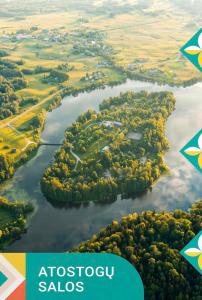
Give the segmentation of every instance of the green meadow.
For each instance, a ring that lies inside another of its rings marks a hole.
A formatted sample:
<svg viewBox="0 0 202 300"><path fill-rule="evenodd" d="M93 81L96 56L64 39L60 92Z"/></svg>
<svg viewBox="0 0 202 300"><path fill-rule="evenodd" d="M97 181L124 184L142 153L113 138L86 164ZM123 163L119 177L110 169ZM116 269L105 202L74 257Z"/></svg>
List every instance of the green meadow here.
<svg viewBox="0 0 202 300"><path fill-rule="evenodd" d="M60 5L44 9L43 1L37 1L37 7L41 7L42 14L30 3L30 11L23 12L23 3L21 12L14 4L14 13L7 17L2 17L0 12L0 49L5 51L9 54L4 59L14 62L21 62L18 67L27 83L26 87L16 91L16 95L23 101L23 106L20 106L19 118L12 123L16 129L27 128L23 135L17 135L15 131L7 127L1 128L0 153L10 155L15 158L20 157L25 146L25 137L34 142L35 128L28 126L39 112L48 108L47 102L51 102L50 96L60 90L62 85L51 79L45 80L49 73L42 70L53 70L58 69L60 65L68 64L68 68L61 71L69 77L63 84L63 86L73 89L84 89L93 83L95 87L101 83L108 84L121 81L125 78L125 73L129 71L134 76L143 74L148 78L158 81L159 78L163 78L164 82L181 84L179 83L193 79L200 80L200 74L191 64L180 55L179 50L184 43L190 38L197 29L197 24L193 20L193 15L186 12L182 9L177 10L172 1L151 1L149 5L145 5L144 1L121 1L110 11L106 9L107 5L102 1L94 1L90 9L88 1L79 8L77 2L69 1L68 10L62 9ZM81 81L89 73L91 77L96 72L102 72L103 78ZM0 126L12 120L13 116L0 121ZM33 99L39 105L31 111L32 104L29 99ZM2 13L7 11L9 5L5 3L2 7ZM20 149L15 154L10 153L13 148ZM43 69L37 74L35 71L39 67ZM27 109L27 114L21 114ZM66 4L62 2L64 8Z"/></svg>

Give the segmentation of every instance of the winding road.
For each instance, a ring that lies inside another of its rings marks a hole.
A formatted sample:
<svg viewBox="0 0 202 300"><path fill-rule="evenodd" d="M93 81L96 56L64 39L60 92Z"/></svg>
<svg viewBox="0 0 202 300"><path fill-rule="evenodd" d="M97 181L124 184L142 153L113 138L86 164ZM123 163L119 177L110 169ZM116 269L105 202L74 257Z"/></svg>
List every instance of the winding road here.
<svg viewBox="0 0 202 300"><path fill-rule="evenodd" d="M41 101L38 103L34 105L28 109L17 115L8 122L6 123L4 123L0 125L0 129L4 128L8 126L12 123L16 121L20 118L27 114L28 113L39 107L43 104L50 100L53 97L61 93L64 89L62 89L56 92L57 93L52 94L45 98Z"/></svg>
<svg viewBox="0 0 202 300"><path fill-rule="evenodd" d="M21 132L13 126L10 124L16 121L28 113L39 107L43 104L50 100L53 97L61 93L64 89L61 89L55 93L45 98L41 101L35 105L26 110L21 113L17 115L8 122L4 123L0 125L0 129L2 129L6 127L8 127L16 132L18 135L23 136L24 136L24 138L27 143L25 147L23 149L22 147L22 152L23 152L27 149L29 145L33 144L37 144L36 143L30 140Z"/></svg>

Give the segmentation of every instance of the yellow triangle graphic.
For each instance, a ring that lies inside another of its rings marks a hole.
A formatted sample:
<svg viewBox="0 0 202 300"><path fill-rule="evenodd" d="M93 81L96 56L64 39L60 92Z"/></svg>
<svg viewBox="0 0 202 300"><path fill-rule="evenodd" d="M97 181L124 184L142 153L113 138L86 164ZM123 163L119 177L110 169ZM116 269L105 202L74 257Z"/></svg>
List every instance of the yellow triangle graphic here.
<svg viewBox="0 0 202 300"><path fill-rule="evenodd" d="M26 254L22 253L3 253L0 255L4 256L4 258L8 260L13 267L25 278L26 272Z"/></svg>

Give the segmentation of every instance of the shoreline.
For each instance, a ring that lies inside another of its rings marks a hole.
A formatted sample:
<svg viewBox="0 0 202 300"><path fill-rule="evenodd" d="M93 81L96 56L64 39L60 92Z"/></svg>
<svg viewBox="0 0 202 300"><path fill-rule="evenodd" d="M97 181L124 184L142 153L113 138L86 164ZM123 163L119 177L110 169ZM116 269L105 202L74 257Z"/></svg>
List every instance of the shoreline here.
<svg viewBox="0 0 202 300"><path fill-rule="evenodd" d="M65 209L57 209L50 203L43 196L39 187L39 182L46 166L53 162L52 158L56 148L48 147L41 147L36 157L18 171L14 178L4 189L4 195L14 200L22 198L21 195L26 199L31 199L38 208L35 215L29 223L29 230L21 239L8 248L13 251L23 251L24 249L45 251L48 247L54 251L69 248L83 240L87 239L100 228L110 223L112 218L116 218L120 219L122 215L126 215L132 211L140 211L152 209L159 210L167 209L172 210L178 207L186 210L189 203L193 203L187 193L183 202L180 191L173 195L172 191L172 187L178 179L178 173L182 168L185 178L187 173L185 168L187 164L182 165L183 159L180 158L173 161L173 151L177 151L173 147L173 141L175 146L180 147L179 138L173 140L172 135L173 127L180 126L182 129L181 122L182 118L187 118L182 112L187 105L192 106L191 96L192 94L197 104L197 96L200 92L201 83L192 88L186 89L174 89L174 93L178 104L174 113L166 126L166 136L170 139L171 146L165 161L173 175L171 176L162 176L156 184L146 194L137 196L136 199L121 199L119 196L116 202L103 204L90 202L90 205L78 205L76 209L69 206ZM126 84L120 85L120 87L108 88L102 91L98 90L75 97L68 97L63 101L61 106L52 113L47 115L47 119L45 128L43 132L42 139L52 142L56 141L59 142L63 140L65 129L73 123L79 115L86 111L90 107L98 111L99 104L105 99L112 97L118 97L121 91L125 92L130 91L138 92L145 90L148 92L171 91L171 89L164 87L160 87L156 85L128 80ZM61 226L63 234L71 234L72 226L76 218L81 219L82 226L88 226L89 229L85 232L80 232L75 223L74 236L71 242L67 238L59 245L55 246L55 238L61 236ZM187 139L193 131L187 130L187 135L183 134L184 130L179 133L180 140ZM49 218L57 218L58 222L50 227L46 226ZM37 240L32 240L32 235L37 235L44 240L43 245ZM93 215L97 215L98 219L95 225ZM26 181L29 175L31 171L29 183L26 186ZM195 190L195 199L199 198L197 190ZM169 195L165 194L165 189L169 191ZM66 224L66 218L70 220ZM45 229L41 232L41 226ZM14 196L10 190L13 190ZM99 209L99 217L97 214Z"/></svg>
<svg viewBox="0 0 202 300"><path fill-rule="evenodd" d="M40 146L40 139L45 125L46 119L46 114L59 107L61 104L64 98L70 96L77 96L86 92L90 92L98 89L102 90L108 87L113 87L124 83L128 80L143 82L149 82L155 84L159 86L164 86L180 88L185 88L190 87L202 81L202 78L195 81L194 79L188 80L188 83L184 82L177 84L170 85L169 83L160 83L156 81L151 78L146 80L146 79L142 77L142 79L137 79L131 78L128 76L122 80L113 82L109 82L108 84L104 83L100 83L96 86L93 84L88 87L76 89L72 87L63 87L63 89L58 89L58 91L52 96L54 97L59 95L59 99L58 100L54 102L54 98L50 100L47 101L48 102L50 101L50 104L48 108L45 113L45 115L42 126L35 129L39 129L38 130L39 137L37 141L35 141L35 147L31 146L31 151L29 146L26 151L24 153L24 157L22 157L13 164L14 170L14 172L10 178L8 178L0 184L0 190L1 192L1 188L8 180L12 179L16 172L18 168L22 166L36 155L38 150ZM14 117L14 118L18 116L18 115Z"/></svg>

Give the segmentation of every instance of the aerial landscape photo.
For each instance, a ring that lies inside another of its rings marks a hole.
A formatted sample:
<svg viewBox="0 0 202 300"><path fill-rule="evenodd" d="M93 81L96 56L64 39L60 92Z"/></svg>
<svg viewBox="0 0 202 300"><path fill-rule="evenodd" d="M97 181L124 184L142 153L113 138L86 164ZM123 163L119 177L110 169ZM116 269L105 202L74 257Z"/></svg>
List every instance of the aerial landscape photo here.
<svg viewBox="0 0 202 300"><path fill-rule="evenodd" d="M202 94L202 74L180 51L181 47L202 28L202 0L0 0L0 250L8 252L80 252L112 253L123 257L136 267L144 283L146 299L202 300L202 277L178 253L202 228L202 155L202 134L198 141L199 151L199 170L195 169L179 151L201 130ZM199 39L199 64L202 69L202 30Z"/></svg>

